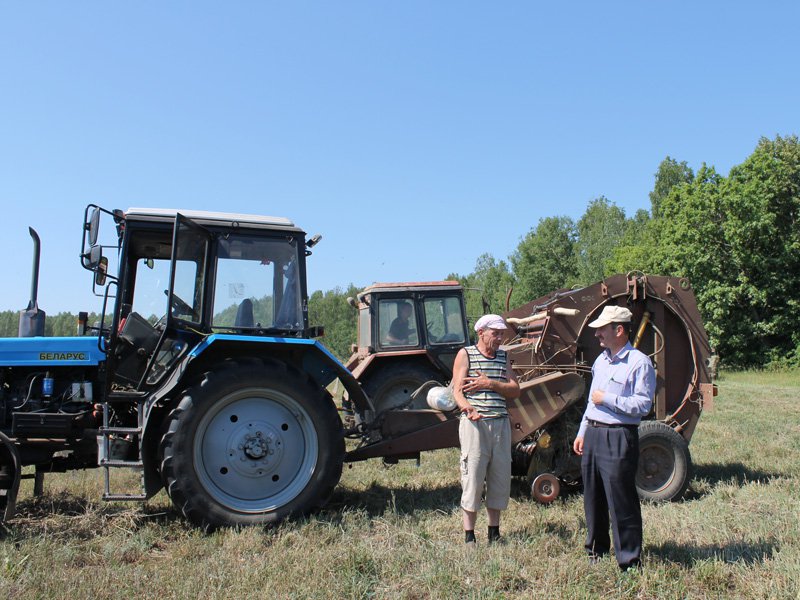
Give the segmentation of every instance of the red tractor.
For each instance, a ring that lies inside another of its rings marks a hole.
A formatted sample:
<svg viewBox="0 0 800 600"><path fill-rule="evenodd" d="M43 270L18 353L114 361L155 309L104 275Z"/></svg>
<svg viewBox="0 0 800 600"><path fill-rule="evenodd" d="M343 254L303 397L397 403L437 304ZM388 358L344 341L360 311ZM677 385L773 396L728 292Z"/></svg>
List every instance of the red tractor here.
<svg viewBox="0 0 800 600"><path fill-rule="evenodd" d="M463 288L457 281L434 281L418 283L378 283L366 288L350 303L359 310L357 343L346 365L361 383L377 412L405 408L426 409L427 405L423 396L412 401L411 394L426 381L448 382L452 376L453 363L458 350L469 343L468 328L465 314Z"/></svg>

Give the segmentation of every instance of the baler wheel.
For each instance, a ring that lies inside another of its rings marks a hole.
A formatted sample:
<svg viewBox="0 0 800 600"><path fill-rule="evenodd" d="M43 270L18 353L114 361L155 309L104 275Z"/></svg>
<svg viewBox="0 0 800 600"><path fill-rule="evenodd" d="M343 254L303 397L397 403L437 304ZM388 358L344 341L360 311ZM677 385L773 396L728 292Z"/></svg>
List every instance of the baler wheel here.
<svg viewBox="0 0 800 600"><path fill-rule="evenodd" d="M639 457L636 484L640 499L657 502L670 501L680 498L688 487L691 461L688 444L680 434L662 421L643 421L639 427Z"/></svg>
<svg viewBox="0 0 800 600"><path fill-rule="evenodd" d="M543 473L534 478L531 488L531 494L535 500L543 504L548 504L552 502L559 496L560 490L560 481L557 476L551 473Z"/></svg>

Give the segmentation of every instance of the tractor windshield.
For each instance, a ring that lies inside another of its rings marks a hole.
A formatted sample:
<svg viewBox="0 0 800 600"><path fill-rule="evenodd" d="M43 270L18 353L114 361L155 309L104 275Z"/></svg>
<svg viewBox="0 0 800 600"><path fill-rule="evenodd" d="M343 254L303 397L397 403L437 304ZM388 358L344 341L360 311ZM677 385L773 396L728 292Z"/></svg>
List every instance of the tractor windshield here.
<svg viewBox="0 0 800 600"><path fill-rule="evenodd" d="M464 321L460 296L452 296L450 297L438 297L426 298L424 304L426 324L430 344L463 344L466 340L466 333L463 326Z"/></svg>
<svg viewBox="0 0 800 600"><path fill-rule="evenodd" d="M302 303L298 267L298 242L296 238L268 238L238 234L227 236L219 240L214 293L214 313L212 327L216 329L246 329L299 331L303 329Z"/></svg>

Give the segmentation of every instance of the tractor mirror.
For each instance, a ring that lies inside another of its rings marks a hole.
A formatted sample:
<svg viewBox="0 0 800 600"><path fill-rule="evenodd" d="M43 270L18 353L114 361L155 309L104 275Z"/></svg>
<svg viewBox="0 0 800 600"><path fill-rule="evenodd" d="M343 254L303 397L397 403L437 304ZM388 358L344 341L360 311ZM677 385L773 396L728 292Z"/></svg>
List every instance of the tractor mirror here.
<svg viewBox="0 0 800 600"><path fill-rule="evenodd" d="M95 281L96 285L101 286L105 285L107 276L108 266L108 257L100 256L98 261L95 267Z"/></svg>
<svg viewBox="0 0 800 600"><path fill-rule="evenodd" d="M99 228L100 209L95 206L85 226L88 231L88 237L89 245L93 246L97 243Z"/></svg>
<svg viewBox="0 0 800 600"><path fill-rule="evenodd" d="M85 268L92 270L96 270L98 266L103 258L102 253L102 247L98 245L99 246L92 246L88 253L82 255Z"/></svg>

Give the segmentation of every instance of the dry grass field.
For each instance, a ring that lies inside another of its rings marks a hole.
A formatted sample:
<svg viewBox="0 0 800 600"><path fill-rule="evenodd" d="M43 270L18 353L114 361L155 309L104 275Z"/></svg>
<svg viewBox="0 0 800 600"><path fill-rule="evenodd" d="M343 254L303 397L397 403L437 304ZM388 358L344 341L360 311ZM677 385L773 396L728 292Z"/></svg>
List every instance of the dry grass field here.
<svg viewBox="0 0 800 600"><path fill-rule="evenodd" d="M12 598L245 598L800 598L800 373L732 373L721 376L715 410L703 415L691 444L695 475L682 502L645 506L645 567L642 573L620 574L613 559L590 567L582 553L584 526L581 496L575 494L544 507L529 500L523 485L514 485L511 505L503 520L504 545L485 546L485 514L479 516L479 549L473 554L464 553L458 506L459 490L455 449L423 455L420 467L408 462L386 469L378 460L346 467L341 483L326 508L308 519L286 523L274 529L221 530L207 536L173 514L164 492L145 505L102 504L100 471L46 476L44 496L32 498L30 481L24 482L16 518L8 524L0 543L0 596Z"/></svg>

